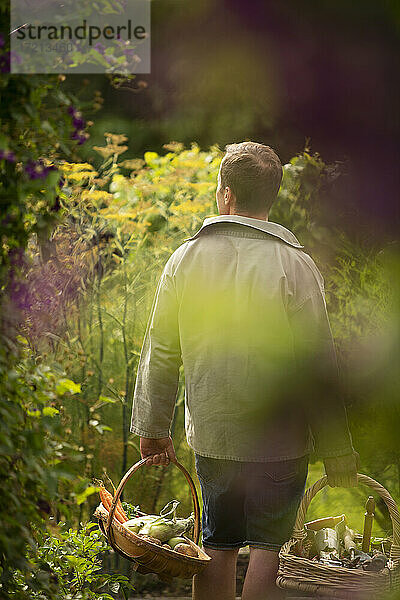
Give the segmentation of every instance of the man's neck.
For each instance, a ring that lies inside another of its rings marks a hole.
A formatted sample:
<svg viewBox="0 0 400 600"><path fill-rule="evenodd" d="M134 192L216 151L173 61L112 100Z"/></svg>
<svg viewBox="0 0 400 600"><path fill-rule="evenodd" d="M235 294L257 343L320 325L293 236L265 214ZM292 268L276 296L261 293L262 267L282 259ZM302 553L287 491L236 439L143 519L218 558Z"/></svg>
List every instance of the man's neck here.
<svg viewBox="0 0 400 600"><path fill-rule="evenodd" d="M247 213L239 212L235 212L237 211L230 213L230 215L234 215L239 216L256 219L261 220L268 221L268 214L256 215Z"/></svg>

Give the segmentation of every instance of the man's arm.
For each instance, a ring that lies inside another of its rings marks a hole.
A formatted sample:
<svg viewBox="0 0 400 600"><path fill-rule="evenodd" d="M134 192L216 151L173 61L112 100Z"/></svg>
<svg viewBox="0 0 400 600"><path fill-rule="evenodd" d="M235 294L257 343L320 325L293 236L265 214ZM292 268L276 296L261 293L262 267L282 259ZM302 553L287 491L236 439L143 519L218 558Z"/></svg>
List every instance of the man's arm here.
<svg viewBox="0 0 400 600"><path fill-rule="evenodd" d="M168 464L170 460L176 460L175 454L170 434L170 430L174 409L179 377L179 368L181 364L181 354L178 321L178 304L174 284L167 263L159 282L155 296L142 347L138 368L132 408L131 431L141 437L140 445L142 457L150 456L147 464Z"/></svg>
<svg viewBox="0 0 400 600"><path fill-rule="evenodd" d="M346 409L342 397L342 390L333 338L327 312L324 291L316 280L309 288L309 292L289 315L293 333L295 353L301 382L301 398L308 417L310 428L314 437L316 454L324 460L328 481L331 486L342 486L346 487L357 485L356 475L358 463L358 455L354 450L348 425Z"/></svg>

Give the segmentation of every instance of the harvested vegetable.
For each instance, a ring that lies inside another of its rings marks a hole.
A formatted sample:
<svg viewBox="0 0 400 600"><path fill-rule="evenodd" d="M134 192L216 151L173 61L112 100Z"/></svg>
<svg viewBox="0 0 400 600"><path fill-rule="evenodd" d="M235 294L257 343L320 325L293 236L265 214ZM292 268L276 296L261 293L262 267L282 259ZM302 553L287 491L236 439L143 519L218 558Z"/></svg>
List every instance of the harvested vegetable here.
<svg viewBox="0 0 400 600"><path fill-rule="evenodd" d="M186 519L176 517L176 511L179 504L178 500L172 500L161 510L159 515L141 515L128 519L120 501L118 501L115 512L115 518L121 523L130 531L140 536L146 540L159 545L164 544L169 540L168 548L174 548L179 545L187 546L186 539L180 536L194 526L194 517L193 513ZM100 496L104 507L109 511L114 497L105 489L104 484L100 481Z"/></svg>
<svg viewBox="0 0 400 600"><path fill-rule="evenodd" d="M190 557L197 557L198 555L196 550L190 545L186 543L184 544L182 543L175 546L174 551L175 551Z"/></svg>
<svg viewBox="0 0 400 600"><path fill-rule="evenodd" d="M129 519L128 518L123 508L122 504L120 500L118 500L116 509L121 517L123 518L123 522L124 522ZM106 473L106 476L108 480L112 487L114 496L115 496L117 491L115 486L109 476ZM112 498L111 502L113 500L113 496Z"/></svg>
<svg viewBox="0 0 400 600"><path fill-rule="evenodd" d="M129 528L132 532L136 533L147 524L152 522L160 518L158 515L145 515L143 516L135 517L135 518L128 520L124 523L125 527Z"/></svg>
<svg viewBox="0 0 400 600"><path fill-rule="evenodd" d="M164 542L172 538L180 535L184 533L194 525L194 518L193 514L186 519L180 518L176 518L176 509L180 502L173 500L166 505L162 510L159 517L154 520L150 520L142 527L138 531L138 535L149 535L158 539Z"/></svg>
<svg viewBox="0 0 400 600"><path fill-rule="evenodd" d="M173 550L177 544L186 544L187 542L187 540L185 538L181 537L174 537L168 540L168 544Z"/></svg>
<svg viewBox="0 0 400 600"><path fill-rule="evenodd" d="M124 522L124 525L131 531L141 536L149 536L158 539L163 543L184 533L194 525L194 518L193 513L186 519L176 517L176 512L179 502L175 500L170 502L161 510L159 515L146 515L135 517ZM183 538L175 543L186 542Z"/></svg>
<svg viewBox="0 0 400 600"><path fill-rule="evenodd" d="M121 502L122 506L128 519L132 519L136 517L140 512L140 508L139 506L135 506L126 502Z"/></svg>
<svg viewBox="0 0 400 600"><path fill-rule="evenodd" d="M99 482L98 484L100 489L99 492L100 498L103 505L106 510L110 511L111 506L113 499L113 497L110 492L107 491L103 483ZM114 514L116 519L122 524L128 520L126 515L123 509L120 501L118 501Z"/></svg>
<svg viewBox="0 0 400 600"><path fill-rule="evenodd" d="M136 517L139 510L139 506L134 506L130 504L119 500L117 506L121 513L121 514L125 516L125 521L132 518ZM110 478L106 473L107 478L112 487L114 495L115 496L117 490L113 482Z"/></svg>
<svg viewBox="0 0 400 600"><path fill-rule="evenodd" d="M165 542L174 537L187 531L193 524L193 518L189 517L188 519L177 519L168 521L162 518L150 522L144 526L138 531L138 535L148 535L155 537L163 542Z"/></svg>
<svg viewBox="0 0 400 600"><path fill-rule="evenodd" d="M176 517L176 511L179 504L178 500L172 500L160 511L160 515L154 520L149 520L139 531L139 535L150 535L159 539L164 542L187 531L193 525L194 521L193 513L188 519L180 519Z"/></svg>

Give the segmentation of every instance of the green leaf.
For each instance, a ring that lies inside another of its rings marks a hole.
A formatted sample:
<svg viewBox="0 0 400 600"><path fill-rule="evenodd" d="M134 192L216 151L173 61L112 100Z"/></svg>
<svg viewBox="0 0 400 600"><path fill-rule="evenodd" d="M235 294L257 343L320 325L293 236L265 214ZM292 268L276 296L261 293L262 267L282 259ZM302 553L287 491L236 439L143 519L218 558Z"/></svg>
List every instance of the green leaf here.
<svg viewBox="0 0 400 600"><path fill-rule="evenodd" d="M65 557L66 559L70 564L72 566L77 569L80 565L81 561L81 559L72 555L66 555Z"/></svg>
<svg viewBox="0 0 400 600"><path fill-rule="evenodd" d="M30 417L38 418L42 415L41 414L39 409L31 409L27 410L27 415Z"/></svg>
<svg viewBox="0 0 400 600"><path fill-rule="evenodd" d="M80 505L85 502L88 497L96 493L98 493L100 488L93 486L89 486L82 492L76 495L76 501L78 505Z"/></svg>
<svg viewBox="0 0 400 600"><path fill-rule="evenodd" d="M62 379L57 383L56 388L56 392L60 395L62 395L68 392L72 394L76 394L81 392L81 385L76 383L71 380L67 379Z"/></svg>
<svg viewBox="0 0 400 600"><path fill-rule="evenodd" d="M103 403L107 403L112 404L117 402L118 400L114 398L109 397L100 395L99 397L99 401L100 401Z"/></svg>
<svg viewBox="0 0 400 600"><path fill-rule="evenodd" d="M59 414L59 410L57 408L49 406L47 406L43 408L43 416L46 416L53 417L58 414Z"/></svg>
<svg viewBox="0 0 400 600"><path fill-rule="evenodd" d="M98 433L102 435L104 432L108 431L112 431L112 428L108 426L99 424L95 428L98 432Z"/></svg>

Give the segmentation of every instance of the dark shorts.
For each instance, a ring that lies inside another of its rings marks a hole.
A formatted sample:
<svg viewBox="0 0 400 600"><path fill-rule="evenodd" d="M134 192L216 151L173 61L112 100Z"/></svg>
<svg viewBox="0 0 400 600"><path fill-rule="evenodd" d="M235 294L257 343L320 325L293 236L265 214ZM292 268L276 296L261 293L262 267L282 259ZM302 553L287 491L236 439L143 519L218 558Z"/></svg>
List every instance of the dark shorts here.
<svg viewBox="0 0 400 600"><path fill-rule="evenodd" d="M276 551L289 539L292 532L298 507L305 490L308 467L309 455L294 459L272 462L246 462L205 457L195 454L196 469L200 482L203 502L202 523L203 546L217 549L230 549L248 546Z"/></svg>

